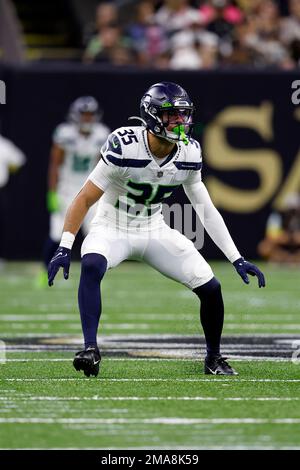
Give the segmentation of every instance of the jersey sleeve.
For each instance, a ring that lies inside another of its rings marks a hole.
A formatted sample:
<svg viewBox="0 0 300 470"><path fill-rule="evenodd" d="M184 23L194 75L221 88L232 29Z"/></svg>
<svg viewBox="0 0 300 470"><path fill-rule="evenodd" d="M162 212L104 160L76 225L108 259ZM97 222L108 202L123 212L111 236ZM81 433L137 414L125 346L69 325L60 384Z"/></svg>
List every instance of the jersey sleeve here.
<svg viewBox="0 0 300 470"><path fill-rule="evenodd" d="M98 187L104 191L105 191L110 184L116 183L122 171L123 165L123 155L121 143L118 137L114 131L108 137L101 149L101 156L100 160L93 171L91 173L88 178L91 181Z"/></svg>

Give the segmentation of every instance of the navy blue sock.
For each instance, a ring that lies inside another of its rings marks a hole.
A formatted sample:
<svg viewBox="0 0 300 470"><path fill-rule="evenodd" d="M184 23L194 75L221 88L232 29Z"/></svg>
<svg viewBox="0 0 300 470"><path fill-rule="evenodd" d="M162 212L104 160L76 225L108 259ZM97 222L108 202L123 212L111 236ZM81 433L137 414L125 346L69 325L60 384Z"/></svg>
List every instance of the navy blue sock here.
<svg viewBox="0 0 300 470"><path fill-rule="evenodd" d="M49 263L59 245L60 244L49 237L48 237L44 244L43 251L43 261L46 268L47 271L48 265Z"/></svg>
<svg viewBox="0 0 300 470"><path fill-rule="evenodd" d="M220 283L215 277L205 284L193 290L199 298L201 302L200 313L200 319L204 332L206 341L207 353L208 356L212 355L216 355L220 353L220 345L224 319L224 307Z"/></svg>
<svg viewBox="0 0 300 470"><path fill-rule="evenodd" d="M99 321L101 313L101 300L100 283L107 269L107 261L105 257L99 254L92 253L83 256L81 263L81 274L78 295L79 308L80 312L83 335L84 335L85 348L90 347L97 347L97 333Z"/></svg>

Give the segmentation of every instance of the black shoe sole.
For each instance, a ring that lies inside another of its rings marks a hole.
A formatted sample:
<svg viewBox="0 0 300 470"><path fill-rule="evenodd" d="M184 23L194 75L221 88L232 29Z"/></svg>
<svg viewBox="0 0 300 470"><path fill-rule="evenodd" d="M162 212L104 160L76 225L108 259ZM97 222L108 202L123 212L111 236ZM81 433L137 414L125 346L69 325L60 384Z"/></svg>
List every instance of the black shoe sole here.
<svg viewBox="0 0 300 470"><path fill-rule="evenodd" d="M99 363L95 365L91 363L88 359L82 358L74 358L73 363L74 368L78 371L83 370L85 375L85 376L90 377L90 375L95 376L95 377L98 375L99 371Z"/></svg>

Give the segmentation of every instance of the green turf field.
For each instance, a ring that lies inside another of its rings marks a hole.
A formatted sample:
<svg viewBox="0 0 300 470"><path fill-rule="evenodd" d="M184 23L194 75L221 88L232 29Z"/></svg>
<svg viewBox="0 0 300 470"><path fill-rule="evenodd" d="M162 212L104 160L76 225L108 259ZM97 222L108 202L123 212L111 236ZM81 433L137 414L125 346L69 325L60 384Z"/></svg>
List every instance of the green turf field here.
<svg viewBox="0 0 300 470"><path fill-rule="evenodd" d="M81 348L81 332L77 304L78 264L72 264L70 280L64 281L61 274L53 287L42 289L34 285L39 266L33 263L9 263L0 274L0 339L6 341L0 349L0 448L144 448L196 448L300 448L300 365L291 361L293 339L300 339L299 269L263 266L268 284L266 289L258 289L253 278L250 286L244 285L229 263L213 263L215 273L222 283L226 311L224 335L224 348L240 376L220 378L202 374L203 342L197 343L202 331L199 324L198 299L184 287L163 277L147 266L136 263L125 263L107 274L103 283L103 311L100 330L100 342L103 346L102 368L99 377L87 379L71 367L74 351Z"/></svg>

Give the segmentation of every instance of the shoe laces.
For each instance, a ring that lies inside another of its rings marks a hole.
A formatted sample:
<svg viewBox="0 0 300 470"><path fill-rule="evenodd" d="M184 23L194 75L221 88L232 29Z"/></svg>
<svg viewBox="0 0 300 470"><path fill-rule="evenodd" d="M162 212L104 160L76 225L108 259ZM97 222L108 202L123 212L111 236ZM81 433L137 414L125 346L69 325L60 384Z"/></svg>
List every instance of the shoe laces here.
<svg viewBox="0 0 300 470"><path fill-rule="evenodd" d="M230 366L227 361L228 358L226 357L221 356L217 358L216 357L216 362L219 364L225 365L229 367L230 367Z"/></svg>

